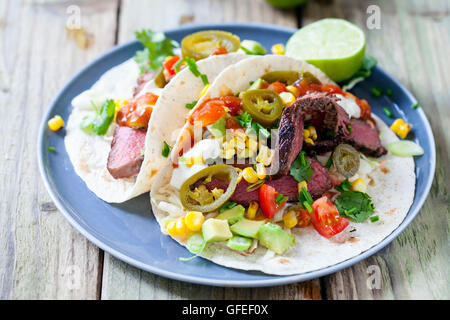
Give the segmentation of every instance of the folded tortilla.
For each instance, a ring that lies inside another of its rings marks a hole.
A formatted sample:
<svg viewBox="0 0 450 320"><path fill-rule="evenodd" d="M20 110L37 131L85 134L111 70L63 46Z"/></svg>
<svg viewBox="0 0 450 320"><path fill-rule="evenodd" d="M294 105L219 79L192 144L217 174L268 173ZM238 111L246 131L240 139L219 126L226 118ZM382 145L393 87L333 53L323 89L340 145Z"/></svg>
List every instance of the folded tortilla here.
<svg viewBox="0 0 450 320"><path fill-rule="evenodd" d="M72 100L73 110L67 122L65 144L67 152L76 172L85 183L89 189L106 202L115 203L123 202L150 190L155 176L165 159L161 153L164 140L170 145L174 144L177 136L176 132L184 125L184 120L189 111L185 105L199 99L199 95L205 86L201 79L197 77L187 68L178 73L163 89L157 88L153 80L146 84L141 93L148 92L156 93L159 97L153 111L147 132L144 151L144 159L139 174L133 177L117 179L113 178L107 169L107 162L116 123L112 123L104 136L88 135L79 128L84 117L93 113L92 104L100 105L107 99L130 99L136 86L139 75L139 69L134 60L130 59L106 72L90 89L85 91ZM239 53L229 53L231 54L213 56L197 62L198 69L201 73L206 74L210 82L226 67L248 57Z"/></svg>
<svg viewBox="0 0 450 320"><path fill-rule="evenodd" d="M366 192L372 199L375 209L375 215L379 215L379 221L373 223L368 220L362 223L350 222L350 226L345 230L352 235L341 239L338 235L332 240L323 237L312 227L287 229L295 235L295 245L283 254L278 255L260 245L251 254L245 254L230 249L222 242L211 243L207 245L201 256L216 263L227 267L245 270L255 270L274 275L284 275L304 273L336 264L358 255L377 244L394 231L405 218L413 201L415 186L414 162L412 157L397 157L388 153L371 166L362 166L357 174L368 178L368 187ZM228 67L216 79L204 99L220 96L224 92L238 92L248 89L249 81L253 81L270 71L283 70L309 71L323 83L333 83L329 78L318 69L304 62L283 56L273 56L269 56L250 58ZM157 176L151 192L151 200L153 212L164 233L167 221L183 216L187 213L180 202L179 190L170 185L173 171L172 163L168 160ZM399 140L386 124L376 116L372 115L376 122L380 131L382 145L385 146L390 143ZM180 143L174 147L175 153L181 148ZM206 218L213 217L215 213L209 213ZM187 130L190 124L186 124L183 130ZM186 244L176 239L182 246Z"/></svg>

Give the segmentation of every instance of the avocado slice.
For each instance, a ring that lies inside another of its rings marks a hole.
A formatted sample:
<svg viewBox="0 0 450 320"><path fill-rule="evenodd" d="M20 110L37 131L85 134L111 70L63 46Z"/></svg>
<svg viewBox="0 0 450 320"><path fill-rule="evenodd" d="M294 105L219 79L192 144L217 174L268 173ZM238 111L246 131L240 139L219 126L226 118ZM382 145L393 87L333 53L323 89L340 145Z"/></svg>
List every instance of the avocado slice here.
<svg viewBox="0 0 450 320"><path fill-rule="evenodd" d="M245 251L249 249L252 244L253 240L251 239L239 236L233 236L232 238L227 241L227 246L232 249L240 251Z"/></svg>
<svg viewBox="0 0 450 320"><path fill-rule="evenodd" d="M259 227L265 224L267 222L263 220L251 220L244 218L243 218L231 226L230 229L233 233L246 237L252 238L256 238L257 236Z"/></svg>
<svg viewBox="0 0 450 320"><path fill-rule="evenodd" d="M219 219L226 219L230 225L232 225L240 220L244 217L245 209L242 205L238 205L230 209L224 211L214 218Z"/></svg>
<svg viewBox="0 0 450 320"><path fill-rule="evenodd" d="M224 241L230 239L233 235L230 230L227 220L224 220L211 218L205 221L202 226L202 231L203 239L207 242Z"/></svg>
<svg viewBox="0 0 450 320"><path fill-rule="evenodd" d="M262 245L273 251L278 254L281 254L288 250L290 246L294 245L295 241L294 235L290 234L283 230L280 226L276 224L269 223L263 225L259 227L257 235L259 240Z"/></svg>
<svg viewBox="0 0 450 320"><path fill-rule="evenodd" d="M264 82L264 80L260 78L257 79L257 80L252 83L248 89L249 90L262 89L263 84Z"/></svg>
<svg viewBox="0 0 450 320"><path fill-rule="evenodd" d="M220 138L225 136L226 132L226 122L225 117L221 117L220 119L215 122L211 125L207 127L208 129L212 134L215 138Z"/></svg>

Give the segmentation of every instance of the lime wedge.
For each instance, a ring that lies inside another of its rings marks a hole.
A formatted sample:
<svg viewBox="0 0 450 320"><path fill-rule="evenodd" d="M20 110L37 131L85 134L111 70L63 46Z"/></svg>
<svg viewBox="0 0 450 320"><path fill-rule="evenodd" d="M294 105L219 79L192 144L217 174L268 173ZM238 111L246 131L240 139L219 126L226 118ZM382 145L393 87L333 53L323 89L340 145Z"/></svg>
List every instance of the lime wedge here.
<svg viewBox="0 0 450 320"><path fill-rule="evenodd" d="M339 82L348 79L360 69L363 63L365 47L365 36L362 30L355 25L343 19L327 18L312 23L300 29L291 36L286 45L286 55L295 58L306 61L316 66L329 76L334 81Z"/></svg>

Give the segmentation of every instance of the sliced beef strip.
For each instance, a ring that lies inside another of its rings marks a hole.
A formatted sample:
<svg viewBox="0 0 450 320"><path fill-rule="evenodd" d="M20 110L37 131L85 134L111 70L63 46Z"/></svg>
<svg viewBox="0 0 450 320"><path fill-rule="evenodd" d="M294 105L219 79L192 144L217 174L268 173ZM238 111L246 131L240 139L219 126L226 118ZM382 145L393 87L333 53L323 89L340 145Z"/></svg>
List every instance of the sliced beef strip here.
<svg viewBox="0 0 450 320"><path fill-rule="evenodd" d="M138 174L140 170L144 157L142 153L145 144L146 130L140 129L135 129L124 126L116 126L111 144L111 149L108 157L107 168L111 175L116 179L123 178L127 178Z"/></svg>
<svg viewBox="0 0 450 320"><path fill-rule="evenodd" d="M314 172L309 182L307 182L307 187L309 192L314 199L321 197L326 191L333 187L327 171L316 159L308 159L311 163L311 167L313 168ZM267 185L274 187L277 192L286 196L288 196L288 201L293 202L298 202L298 182L290 175L285 175L266 182ZM251 201L259 201L259 194L258 190L251 191L247 191L247 188L250 184L243 179L237 186L233 195L229 200L248 207ZM212 178L211 182L207 183L206 186L210 191L216 188L224 190L227 188L228 184L224 181L216 178Z"/></svg>
<svg viewBox="0 0 450 320"><path fill-rule="evenodd" d="M349 134L348 127L349 121L349 117L343 108L339 106L335 97L327 93L317 92L313 92L299 98L289 107L284 109L280 121L277 141L275 147L276 152L275 161L270 171L272 175L284 175L288 174L290 166L302 149L303 141L303 133L305 116L309 115L320 135L324 135L328 131L332 131L337 136L341 136ZM335 147L336 142L332 141L317 145L326 152Z"/></svg>
<svg viewBox="0 0 450 320"><path fill-rule="evenodd" d="M379 131L375 128L370 125L366 121L358 119L351 119L351 133L343 138L342 141L351 145L363 153L367 155L375 157L379 157L387 153L387 151L381 144L379 136Z"/></svg>
<svg viewBox="0 0 450 320"><path fill-rule="evenodd" d="M155 76L156 75L155 72L147 71L148 72L144 72L142 75L141 74L137 80L137 85L134 89L133 97L135 97L138 95L148 82L152 80Z"/></svg>

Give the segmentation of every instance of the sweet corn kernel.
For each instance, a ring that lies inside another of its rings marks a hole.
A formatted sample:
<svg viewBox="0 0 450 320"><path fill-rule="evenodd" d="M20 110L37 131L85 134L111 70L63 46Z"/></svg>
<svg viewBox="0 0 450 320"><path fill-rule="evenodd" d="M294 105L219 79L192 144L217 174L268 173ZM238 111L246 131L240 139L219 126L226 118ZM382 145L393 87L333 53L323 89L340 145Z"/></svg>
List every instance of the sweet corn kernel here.
<svg viewBox="0 0 450 320"><path fill-rule="evenodd" d="M115 101L114 99L115 107L115 113L117 113L124 105L128 104L128 101L123 99L116 99Z"/></svg>
<svg viewBox="0 0 450 320"><path fill-rule="evenodd" d="M317 140L317 132L314 126L309 126L307 130L310 132L310 135L313 140Z"/></svg>
<svg viewBox="0 0 450 320"><path fill-rule="evenodd" d="M247 214L247 218L250 219L254 219L258 210L259 207L258 202L254 201L251 201L251 202L248 209Z"/></svg>
<svg viewBox="0 0 450 320"><path fill-rule="evenodd" d="M212 193L214 198L217 200L224 192L224 190L222 189L215 188L210 192Z"/></svg>
<svg viewBox="0 0 450 320"><path fill-rule="evenodd" d="M167 232L172 236L184 236L188 234L190 232L189 231L186 225L184 217L183 217L181 218L180 218L175 221L170 222L167 227Z"/></svg>
<svg viewBox="0 0 450 320"><path fill-rule="evenodd" d="M273 54L282 55L285 53L285 48L283 44L281 43L277 44L276 44L271 47L271 51Z"/></svg>
<svg viewBox="0 0 450 320"><path fill-rule="evenodd" d="M296 226L298 222L296 210L289 210L285 215L284 213L283 219L284 223L287 228L292 228Z"/></svg>
<svg viewBox="0 0 450 320"><path fill-rule="evenodd" d="M274 154L274 153L271 149L264 145L262 145L261 144L260 149L256 158L256 161L259 163L263 163L265 166L269 166L271 164Z"/></svg>
<svg viewBox="0 0 450 320"><path fill-rule="evenodd" d="M191 231L195 232L200 230L204 221L204 218L203 213L196 211L190 211L184 218L186 227Z"/></svg>
<svg viewBox="0 0 450 320"><path fill-rule="evenodd" d="M299 195L302 190L302 188L305 188L306 192L308 188L307 187L307 183L306 181L302 181L298 183L298 194L299 192Z"/></svg>
<svg viewBox="0 0 450 320"><path fill-rule="evenodd" d="M185 165L188 167L190 167L195 164L204 164L205 162L202 156L194 156L196 157L191 157L185 158Z"/></svg>
<svg viewBox="0 0 450 320"><path fill-rule="evenodd" d="M298 97L300 95L300 91L297 87L290 85L285 88L296 97Z"/></svg>
<svg viewBox="0 0 450 320"><path fill-rule="evenodd" d="M63 127L64 126L64 122L62 118L58 115L55 115L54 117L49 120L48 121L48 125L49 129L53 131L57 131Z"/></svg>
<svg viewBox="0 0 450 320"><path fill-rule="evenodd" d="M265 179L267 174L265 169L264 164L260 163L259 163L257 164L256 165L256 173L258 178L262 180L263 179Z"/></svg>
<svg viewBox="0 0 450 320"><path fill-rule="evenodd" d="M305 129L304 130L303 132L304 138L305 139L309 138L311 134L309 130Z"/></svg>
<svg viewBox="0 0 450 320"><path fill-rule="evenodd" d="M296 99L296 98L292 93L288 92L281 92L279 95L282 101L284 106L290 106Z"/></svg>
<svg viewBox="0 0 450 320"><path fill-rule="evenodd" d="M407 136L411 129L411 125L409 123L405 123L404 120L399 118L400 119L395 120L391 126L391 130L397 134L397 135L403 139Z"/></svg>
<svg viewBox="0 0 450 320"><path fill-rule="evenodd" d="M200 97L202 97L206 92L209 88L210 86L210 84L207 84L203 89L200 94Z"/></svg>
<svg viewBox="0 0 450 320"><path fill-rule="evenodd" d="M305 143L307 143L313 145L314 145L314 141L310 138L306 138L305 140L304 138Z"/></svg>
<svg viewBox="0 0 450 320"><path fill-rule="evenodd" d="M259 180L257 174L252 167L248 167L244 169L243 168L242 174L244 179L249 183L254 183L258 181Z"/></svg>
<svg viewBox="0 0 450 320"><path fill-rule="evenodd" d="M351 190L356 191L362 192L365 193L367 189L367 185L364 180L365 179L359 178L352 182L352 185Z"/></svg>

